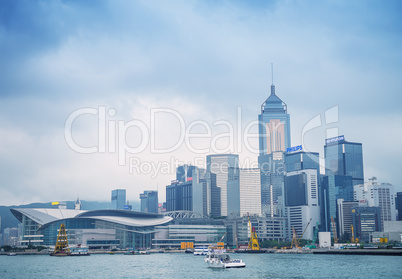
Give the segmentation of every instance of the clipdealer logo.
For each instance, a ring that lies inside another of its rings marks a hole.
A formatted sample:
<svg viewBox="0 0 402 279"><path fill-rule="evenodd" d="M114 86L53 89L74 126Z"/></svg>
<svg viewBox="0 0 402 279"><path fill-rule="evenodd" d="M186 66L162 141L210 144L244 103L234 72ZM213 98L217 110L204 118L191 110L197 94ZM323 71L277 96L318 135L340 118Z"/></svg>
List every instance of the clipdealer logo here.
<svg viewBox="0 0 402 279"><path fill-rule="evenodd" d="M243 147L253 153L258 154L259 150L250 143L252 139L257 139L260 135L251 132L253 127L258 127L259 121L252 121L243 127L241 106L237 110L237 120L234 124L226 120L219 120L215 121L211 124L202 120L196 120L187 124L181 114L175 110L168 108L156 108L150 109L150 121L147 123L138 119L132 119L128 121L115 119L116 111L113 107L108 109L104 106L100 106L97 108L80 108L71 113L66 120L64 130L65 140L68 146L74 151L82 154L105 153L117 153L118 157L118 164L122 166L126 165L129 154L134 155L147 151L151 152L151 154L166 154L174 152L184 144L191 153L196 154L225 153L241 152ZM165 148L158 148L156 144L156 135L157 117L165 117L167 116L175 118L179 132L178 139L172 146ZM74 121L85 115L89 115L97 118L97 142L92 146L85 146L74 138ZM192 143L190 139L202 139L209 142L207 147L203 148L199 148ZM126 137L130 129L136 130L136 142L140 141L136 146ZM217 141L223 140L227 143L222 148ZM205 132L193 132L197 129L203 129ZM133 158L132 162L138 163L138 158ZM213 129L224 130L226 132L217 132Z"/></svg>

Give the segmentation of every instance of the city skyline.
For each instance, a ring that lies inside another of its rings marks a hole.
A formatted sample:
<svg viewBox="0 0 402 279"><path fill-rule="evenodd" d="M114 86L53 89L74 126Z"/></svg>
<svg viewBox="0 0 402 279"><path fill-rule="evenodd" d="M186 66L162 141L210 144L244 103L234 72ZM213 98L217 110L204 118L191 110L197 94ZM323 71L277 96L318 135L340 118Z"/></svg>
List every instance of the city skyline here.
<svg viewBox="0 0 402 279"><path fill-rule="evenodd" d="M402 54L399 10L402 4L397 1L382 3L360 1L348 2L291 3L280 1L251 3L231 2L211 3L197 2L144 3L104 2L89 7L84 3L20 3L16 2L2 3L0 12L6 16L0 18L1 57L0 74L0 162L3 171L0 177L0 204L8 205L57 200L74 200L78 194L84 200L110 200L110 190L120 188L127 189L127 200L136 200L144 190L160 190L159 200L165 200L165 187L175 176L175 166L163 174L129 172L130 157L137 166L145 162L150 166L177 161L197 165L194 158L204 158L205 165L207 155L218 153L213 150L197 153L184 143L174 151L164 153L152 152L149 143L140 154L127 154L125 166L120 164L118 140L114 145L106 131L133 120L145 123L147 129L151 130L151 109L160 109L156 119L155 148L162 149L176 145L181 126L175 111L181 116L187 129L193 121L203 121L211 127L211 138L200 138L189 140L194 149L208 149L212 144L212 137L226 132L228 127L215 121L229 121L241 135L248 124L257 120L261 104L270 96L270 84L276 85L276 93L287 105L291 126L291 146L303 145L305 151L318 152L323 159L325 139L337 135L345 135L346 141L363 143L365 181L375 175L380 182L393 184L396 192L402 191L398 171L402 163L402 152L398 147L402 132L398 124L402 119L400 110L402 82L400 78ZM98 152L87 154L78 153L69 146L65 134L66 122L75 111L86 108L92 110L72 121L72 139L82 146L99 148ZM239 145L236 138L233 149L223 153L239 154L240 161L258 162L258 153ZM125 136L132 146L140 144L138 129L133 127ZM101 152L103 140L100 136L98 119L103 113L105 121L105 152ZM217 148L228 146L227 137L214 141ZM206 127L194 125L191 133L206 133ZM258 140L249 139L253 148L258 150ZM274 63L274 79L271 78L271 63ZM238 118L244 130L239 132ZM257 126L250 129L258 134Z"/></svg>

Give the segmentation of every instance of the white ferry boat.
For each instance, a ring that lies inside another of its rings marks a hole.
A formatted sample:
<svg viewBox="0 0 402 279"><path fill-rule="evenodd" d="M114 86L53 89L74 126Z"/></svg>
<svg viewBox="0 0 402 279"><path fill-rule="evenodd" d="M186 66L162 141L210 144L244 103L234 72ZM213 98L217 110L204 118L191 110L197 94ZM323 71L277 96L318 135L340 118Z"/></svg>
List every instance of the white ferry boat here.
<svg viewBox="0 0 402 279"><path fill-rule="evenodd" d="M192 254L196 255L200 255L204 256L208 255L208 247L201 246L203 247L197 247L194 249L194 253Z"/></svg>
<svg viewBox="0 0 402 279"><path fill-rule="evenodd" d="M247 265L240 259L231 259L228 253L227 254L225 250L210 250L206 258L205 257L205 261L209 266L211 268L243 268Z"/></svg>
<svg viewBox="0 0 402 279"><path fill-rule="evenodd" d="M90 255L89 250L87 247L82 247L84 246L77 245L77 247L74 247L70 248L70 256L88 256Z"/></svg>

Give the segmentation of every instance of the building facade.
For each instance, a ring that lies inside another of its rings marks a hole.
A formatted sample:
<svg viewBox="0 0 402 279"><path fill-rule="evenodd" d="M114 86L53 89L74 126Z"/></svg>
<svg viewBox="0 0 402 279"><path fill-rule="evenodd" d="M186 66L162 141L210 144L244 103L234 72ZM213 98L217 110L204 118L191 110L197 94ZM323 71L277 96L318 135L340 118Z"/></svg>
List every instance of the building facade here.
<svg viewBox="0 0 402 279"><path fill-rule="evenodd" d="M351 176L352 178L353 185L364 184L363 160L362 143L346 142L344 136L337 137L326 139L326 143L324 147L325 165L325 175L332 175Z"/></svg>
<svg viewBox="0 0 402 279"><path fill-rule="evenodd" d="M396 207L398 216L398 220L401 221L402 221L402 192L397 192L396 195Z"/></svg>
<svg viewBox="0 0 402 279"><path fill-rule="evenodd" d="M214 155L207 155L207 173L216 175L214 177L211 175L208 176L210 180L209 183L211 194L211 211L211 215L218 217L219 216L227 216L228 212L227 187L227 183L229 179L230 173L234 168L239 168L239 156L236 154L218 154ZM219 206L220 208L220 212L218 212ZM212 200L213 196L215 200Z"/></svg>
<svg viewBox="0 0 402 279"><path fill-rule="evenodd" d="M141 212L147 212L154 213L158 213L158 192L156 191L144 191L144 193L142 194L140 194L141 208Z"/></svg>
<svg viewBox="0 0 402 279"><path fill-rule="evenodd" d="M192 211L201 215L205 215L207 208L208 204L205 204L204 199L207 198L207 183L205 177L205 170L194 167L192 171L191 177L187 177L185 182L181 182L177 180L172 181L171 185L166 186L166 211L182 211L180 210Z"/></svg>
<svg viewBox="0 0 402 279"><path fill-rule="evenodd" d="M290 116L287 112L287 106L275 93L275 87L272 83L271 88L271 93L270 95L261 106L261 112L258 117L259 125L259 133L260 137L259 144L259 154L260 156L273 153L274 152L285 152L290 146Z"/></svg>
<svg viewBox="0 0 402 279"><path fill-rule="evenodd" d="M357 207L352 209L352 217L354 229L354 237L360 239L358 240L366 242L370 242L370 234L374 232L378 232L382 230L381 221L381 209L378 207Z"/></svg>
<svg viewBox="0 0 402 279"><path fill-rule="evenodd" d="M230 171L231 174L227 183L227 200L231 202L228 203L228 216L233 215L239 217L249 215L256 215L261 216L261 178L260 169L258 168L242 169L236 168Z"/></svg>
<svg viewBox="0 0 402 279"><path fill-rule="evenodd" d="M350 239L352 231L351 226L353 225L352 210L354 208L358 207L359 203L360 202L354 201L346 201L343 199L337 199L337 220L338 228L337 232L340 239L345 238Z"/></svg>
<svg viewBox="0 0 402 279"><path fill-rule="evenodd" d="M321 204L323 210L321 210L321 217L325 232L326 231L331 231L331 217L333 217L335 222L338 224L337 203L337 199L342 199L345 201L354 201L353 188L353 181L351 176L335 175L327 175L323 177L321 185L323 201ZM339 226L337 226L337 233L339 230Z"/></svg>
<svg viewBox="0 0 402 279"><path fill-rule="evenodd" d="M221 240L226 243L225 238L221 239L226 233L226 227L222 225L205 225L183 224L170 224L172 225L161 226L157 226L155 236L152 243L152 248L173 248L180 249L181 243L184 242L192 242L194 247L197 246L211 246L216 245L217 242Z"/></svg>
<svg viewBox="0 0 402 279"><path fill-rule="evenodd" d="M286 215L288 222L288 238L291 238L291 235L294 228L298 236L302 236L304 230L305 232L302 238L307 239L313 239L314 235L314 225L319 224L320 222L320 210L318 192L318 178L316 169L306 169L303 170L288 172L285 178L285 203Z"/></svg>
<svg viewBox="0 0 402 279"><path fill-rule="evenodd" d="M112 190L111 195L111 208L114 209L123 210L125 205L126 205L126 190L124 189L115 189L117 190Z"/></svg>
<svg viewBox="0 0 402 279"><path fill-rule="evenodd" d="M34 245L54 246L56 242L59 228L62 223L66 226L67 236L70 245L87 245L90 249L131 248L150 248L155 231L155 226L161 225L171 222L172 218L164 215L123 210L98 210L84 211L64 209L38 209L16 208L11 210L12 214L22 223L22 232L21 245L35 244Z"/></svg>
<svg viewBox="0 0 402 279"><path fill-rule="evenodd" d="M261 112L258 117L259 125L259 154L258 161L261 172L261 201L263 214L272 218L284 216L283 198L284 176L284 157L283 153L291 146L290 141L290 116L287 112L287 105L275 94L275 87L272 83L270 95L261 106Z"/></svg>
<svg viewBox="0 0 402 279"><path fill-rule="evenodd" d="M371 178L370 182L360 185L354 185L354 200L359 201L359 206L378 207L381 209L381 227L383 227L384 221L396 221L396 213L394 189L393 185L386 183L377 184L376 178Z"/></svg>

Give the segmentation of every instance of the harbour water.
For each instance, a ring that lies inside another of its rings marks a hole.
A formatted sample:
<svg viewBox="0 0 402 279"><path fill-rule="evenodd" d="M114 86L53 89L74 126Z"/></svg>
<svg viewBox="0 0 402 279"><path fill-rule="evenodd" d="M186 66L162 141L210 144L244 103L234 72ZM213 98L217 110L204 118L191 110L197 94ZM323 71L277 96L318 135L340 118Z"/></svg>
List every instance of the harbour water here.
<svg viewBox="0 0 402 279"><path fill-rule="evenodd" d="M233 278L375 278L402 278L402 256L371 256L349 255L324 255L302 254L231 254L231 258L241 258L247 264L246 268L238 269L217 270L208 268L203 257L180 253L162 253L149 255L95 254L88 257L58 257L26 255L21 255L12 257L6 256L0 256L0 278Z"/></svg>

